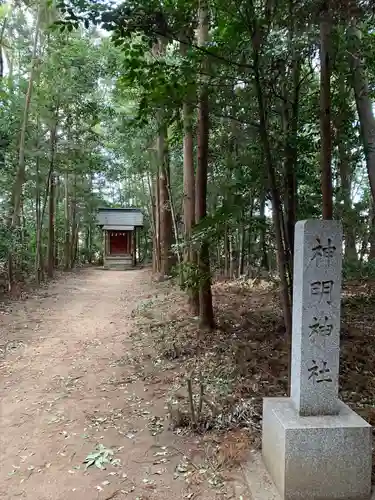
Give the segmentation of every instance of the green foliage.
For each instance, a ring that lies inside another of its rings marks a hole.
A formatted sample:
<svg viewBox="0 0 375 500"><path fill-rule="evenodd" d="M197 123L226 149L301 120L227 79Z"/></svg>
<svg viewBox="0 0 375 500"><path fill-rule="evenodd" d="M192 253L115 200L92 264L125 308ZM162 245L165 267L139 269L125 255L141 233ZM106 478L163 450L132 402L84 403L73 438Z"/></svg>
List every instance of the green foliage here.
<svg viewBox="0 0 375 500"><path fill-rule="evenodd" d="M99 257L102 236L95 226L95 213L98 206L138 206L145 212L145 230L142 234L143 255L149 257L154 229L155 179L161 167L156 152L156 138L161 126L167 129L169 185L179 242L171 248L180 251L189 243L197 250L203 242L210 242L212 268L221 270L225 262L240 271L242 257L248 267L275 261L274 233L265 152L260 133L260 117L254 70L254 37L259 35L259 73L266 112L266 126L284 217L289 203L285 176L289 145L295 153L293 164L297 187L297 219L321 217L319 103L319 75L316 58L319 39L318 27L309 2L302 2L291 17L287 2L272 3L269 12L256 2L253 12L248 2L240 1L235 8L220 0L210 2L210 42L204 47L197 47L196 36L198 2L177 0L133 0L119 4L93 0L71 0L58 3L58 13L51 5L43 14L25 141L25 176L19 230L9 233L8 222L19 157L20 131L24 114L37 12L34 6L16 6L6 13L1 8L0 21L8 15L2 42L9 72L0 81L0 167L1 207L4 219L0 228L0 259L5 262L10 249L14 254L21 270L29 274L36 261L37 241L36 207L38 195L42 214L41 255L44 268L48 247L48 180L52 171L57 183L54 220L58 264L63 263L66 226L71 241L78 226L78 259L86 261ZM347 56L354 43L363 56L372 94L375 74L373 19L363 14L360 41L350 38L346 23L338 22L332 37L334 58L332 84L333 171L335 215L343 219L346 232L354 224L358 230L356 244L364 242L366 258L371 244L371 206L362 144L351 83L351 68ZM197 96L202 80L209 92L209 162L207 216L196 225L189 241L183 237L183 105L189 104L195 163L197 158ZM202 278L196 265L182 265L176 271L184 288L196 289ZM345 264L346 276L372 274L371 264ZM295 105L298 109L295 135L289 132ZM292 78L296 60L299 64L298 83ZM57 139L51 145L53 132Z"/></svg>
<svg viewBox="0 0 375 500"><path fill-rule="evenodd" d="M90 466L94 466L100 469L105 469L107 464L113 463L113 459L114 453L112 449L107 448L102 444L100 443L93 452L89 454L86 458L84 462L86 465L86 471Z"/></svg>
<svg viewBox="0 0 375 500"><path fill-rule="evenodd" d="M351 261L344 261L343 266L343 274L344 278L349 280L364 279L375 279L375 264L374 260L369 260L365 262Z"/></svg>
<svg viewBox="0 0 375 500"><path fill-rule="evenodd" d="M197 264L190 262L182 262L172 268L172 276L178 280L179 285L182 290L187 291L198 291L201 283L205 281L207 278L211 279L211 274L203 273Z"/></svg>

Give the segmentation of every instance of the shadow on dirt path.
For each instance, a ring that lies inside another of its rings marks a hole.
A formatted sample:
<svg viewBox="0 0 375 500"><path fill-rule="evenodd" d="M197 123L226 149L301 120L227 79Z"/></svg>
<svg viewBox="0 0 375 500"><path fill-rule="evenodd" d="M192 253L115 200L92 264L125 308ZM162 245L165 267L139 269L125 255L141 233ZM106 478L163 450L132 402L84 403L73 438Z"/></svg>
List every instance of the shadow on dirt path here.
<svg viewBox="0 0 375 500"><path fill-rule="evenodd" d="M133 326L132 311L142 301L152 296L153 291L147 270L121 272L86 269L79 273L65 276L45 290L25 301L11 304L11 312L1 314L0 340L2 357L0 363L1 418L0 423L2 458L0 477L0 499L56 500L95 499L104 500L128 498L148 499L217 498L212 490L203 491L202 485L187 486L185 481L174 478L174 472L182 458L180 450L191 450L194 445L194 438L181 440L167 429L164 393L167 388L167 378L137 376L144 369L133 355L130 332ZM99 464L105 456L109 460L104 471L94 465L87 469L83 462L99 445L101 449L92 457Z"/></svg>

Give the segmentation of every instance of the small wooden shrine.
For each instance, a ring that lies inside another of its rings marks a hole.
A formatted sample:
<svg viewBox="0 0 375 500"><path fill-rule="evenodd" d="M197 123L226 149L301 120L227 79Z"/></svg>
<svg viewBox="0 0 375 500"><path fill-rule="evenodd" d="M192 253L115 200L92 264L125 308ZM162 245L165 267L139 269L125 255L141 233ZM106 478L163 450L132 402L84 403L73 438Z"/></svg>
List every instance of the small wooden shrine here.
<svg viewBox="0 0 375 500"><path fill-rule="evenodd" d="M140 209L134 208L99 208L97 217L98 225L103 230L103 264L105 269L128 269L137 265L137 228L143 227L143 215Z"/></svg>

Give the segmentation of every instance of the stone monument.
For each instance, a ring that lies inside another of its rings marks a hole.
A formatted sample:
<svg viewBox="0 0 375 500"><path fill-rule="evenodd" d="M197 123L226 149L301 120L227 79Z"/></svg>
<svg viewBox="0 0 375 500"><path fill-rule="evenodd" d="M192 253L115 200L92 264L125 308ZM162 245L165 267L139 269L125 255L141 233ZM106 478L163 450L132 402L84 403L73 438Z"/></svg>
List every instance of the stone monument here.
<svg viewBox="0 0 375 500"><path fill-rule="evenodd" d="M338 399L339 358L340 350L340 309L342 254L342 230L340 222L327 220L308 220L297 222L295 230L295 251L294 260L291 398L265 398L263 404L262 452L264 462L283 500L368 500L371 494L372 440L371 426L345 404Z"/></svg>

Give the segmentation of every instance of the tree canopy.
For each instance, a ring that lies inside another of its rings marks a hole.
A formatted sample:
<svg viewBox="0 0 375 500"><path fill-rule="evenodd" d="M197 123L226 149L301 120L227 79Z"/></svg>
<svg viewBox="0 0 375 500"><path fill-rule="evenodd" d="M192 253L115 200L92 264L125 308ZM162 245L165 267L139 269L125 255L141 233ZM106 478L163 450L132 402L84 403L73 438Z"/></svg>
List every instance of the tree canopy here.
<svg viewBox="0 0 375 500"><path fill-rule="evenodd" d="M2 214L0 248L5 283L10 285L33 274L38 281L61 265L67 269L80 262L100 261L101 239L94 219L98 205L137 206L144 210L146 222L139 251L142 262L152 258L154 271L164 276L176 273L204 327L214 326L210 283L213 276L233 277L247 273L278 270L286 328L289 332L295 220L318 217L342 219L344 230L345 273L371 274L375 252L375 125L372 102L375 78L374 47L374 17L370 1L256 1L188 0L109 2L73 0L56 4L45 1L1 7L1 60L0 159L2 167Z"/></svg>

